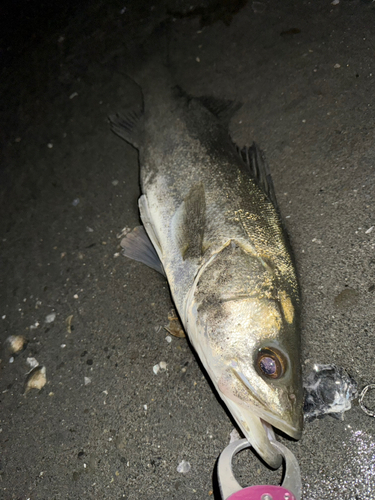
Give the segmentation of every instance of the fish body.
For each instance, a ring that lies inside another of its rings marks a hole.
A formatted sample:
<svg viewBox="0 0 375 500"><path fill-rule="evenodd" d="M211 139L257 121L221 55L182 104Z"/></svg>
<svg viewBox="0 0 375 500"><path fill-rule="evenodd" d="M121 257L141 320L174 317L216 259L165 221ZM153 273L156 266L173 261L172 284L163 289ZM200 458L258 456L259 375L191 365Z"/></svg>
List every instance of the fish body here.
<svg viewBox="0 0 375 500"><path fill-rule="evenodd" d="M158 76L141 80L144 98L143 109L111 117L114 131L139 149L142 195L138 203L143 225L162 265L161 270L166 275L177 310L191 342L215 387L244 434L264 460L274 468L280 465L281 457L268 440L273 426L297 439L301 436L303 396L300 361L300 298L297 278L288 242L279 215L271 179L260 152L256 147L240 150L232 143L227 126L235 106L215 100L191 98L178 88L172 86L162 72ZM144 261L156 268L145 255L147 251L134 244L137 236L124 241L125 255Z"/></svg>

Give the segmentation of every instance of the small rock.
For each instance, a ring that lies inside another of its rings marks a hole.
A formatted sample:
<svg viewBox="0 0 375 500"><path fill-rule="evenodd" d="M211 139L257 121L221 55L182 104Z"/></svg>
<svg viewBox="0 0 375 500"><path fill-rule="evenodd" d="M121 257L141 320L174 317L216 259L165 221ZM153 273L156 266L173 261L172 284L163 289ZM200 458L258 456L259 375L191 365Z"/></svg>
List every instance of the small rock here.
<svg viewBox="0 0 375 500"><path fill-rule="evenodd" d="M6 343L9 351L12 354L17 354L24 350L26 348L27 342L26 338L24 336L20 335L11 335L6 339Z"/></svg>
<svg viewBox="0 0 375 500"><path fill-rule="evenodd" d="M40 390L43 388L47 381L46 376L46 368L43 366L38 366L32 370L28 376L26 383L25 390L25 396L31 389L35 389Z"/></svg>
<svg viewBox="0 0 375 500"><path fill-rule="evenodd" d="M177 472L182 473L188 473L191 469L190 463L184 460L183 459L177 467Z"/></svg>
<svg viewBox="0 0 375 500"><path fill-rule="evenodd" d="M160 369L165 371L167 368L167 363L164 361L162 361L159 363Z"/></svg>
<svg viewBox="0 0 375 500"><path fill-rule="evenodd" d="M39 366L39 362L33 357L27 357L26 362L30 369L30 371Z"/></svg>
<svg viewBox="0 0 375 500"><path fill-rule="evenodd" d="M45 319L45 323L51 323L55 320L56 316L56 313L54 312L49 314L48 314Z"/></svg>

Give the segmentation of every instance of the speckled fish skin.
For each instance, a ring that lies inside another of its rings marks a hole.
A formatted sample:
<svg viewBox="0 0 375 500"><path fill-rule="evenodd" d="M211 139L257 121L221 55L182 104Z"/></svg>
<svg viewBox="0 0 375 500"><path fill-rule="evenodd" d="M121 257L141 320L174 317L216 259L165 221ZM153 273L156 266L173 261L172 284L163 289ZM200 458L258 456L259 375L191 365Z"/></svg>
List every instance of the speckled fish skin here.
<svg viewBox="0 0 375 500"><path fill-rule="evenodd" d="M302 429L302 401L303 397L300 362L300 295L293 261L278 213L273 204L254 180L231 140L226 126L198 100L190 98L170 84L162 72L155 76L145 76L139 80L144 95L144 110L137 125L137 137L126 139L139 149L142 194L139 204L142 221L163 265L175 304L185 329L211 380L244 434L263 459L272 467L279 467L281 459L269 440L272 425L296 439L300 438ZM260 374L256 365L258 353L261 348L271 348L281 352L285 361L284 373L279 379L270 379Z"/></svg>

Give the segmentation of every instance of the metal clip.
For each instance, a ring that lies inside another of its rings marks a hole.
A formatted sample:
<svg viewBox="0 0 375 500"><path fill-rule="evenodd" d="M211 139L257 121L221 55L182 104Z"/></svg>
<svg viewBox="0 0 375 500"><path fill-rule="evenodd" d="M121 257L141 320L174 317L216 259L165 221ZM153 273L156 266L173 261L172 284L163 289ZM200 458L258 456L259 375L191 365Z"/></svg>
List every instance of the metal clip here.
<svg viewBox="0 0 375 500"><path fill-rule="evenodd" d="M302 486L300 474L300 470L296 457L285 446L275 440L271 440L271 444L282 454L285 462L285 475L284 480L281 486L273 486L267 485L253 486L246 488L242 488L233 475L232 466L232 460L235 455L242 450L252 446L245 438L234 442L227 446L221 454L218 461L218 480L223 500L301 500Z"/></svg>

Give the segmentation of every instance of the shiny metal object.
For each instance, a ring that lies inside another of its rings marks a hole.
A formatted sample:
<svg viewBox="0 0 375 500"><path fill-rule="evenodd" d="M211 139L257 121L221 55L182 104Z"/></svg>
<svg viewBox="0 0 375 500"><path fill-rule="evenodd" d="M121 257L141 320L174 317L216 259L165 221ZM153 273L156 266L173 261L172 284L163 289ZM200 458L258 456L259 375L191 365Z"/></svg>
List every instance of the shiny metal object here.
<svg viewBox="0 0 375 500"><path fill-rule="evenodd" d="M296 458L290 450L280 443L275 440L271 440L271 443L283 457L285 464L285 473L284 480L281 486L273 486L267 485L251 486L243 489L234 476L232 468L232 461L234 456L241 451L251 446L247 439L243 439L234 442L227 446L221 454L218 463L218 480L222 497L223 500L300 500L302 493L302 486L299 466Z"/></svg>

